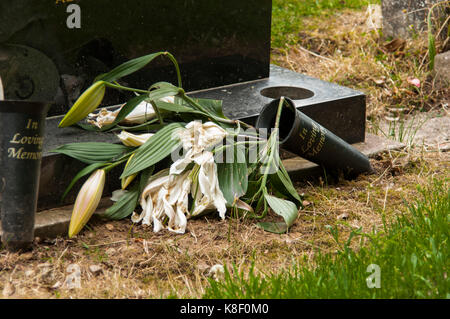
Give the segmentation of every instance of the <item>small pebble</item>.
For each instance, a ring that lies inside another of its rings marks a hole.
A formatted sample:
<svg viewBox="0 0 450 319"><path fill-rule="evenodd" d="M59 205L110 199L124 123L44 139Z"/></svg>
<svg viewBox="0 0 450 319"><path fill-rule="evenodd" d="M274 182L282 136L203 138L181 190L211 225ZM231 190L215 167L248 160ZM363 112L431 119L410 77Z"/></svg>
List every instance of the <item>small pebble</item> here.
<svg viewBox="0 0 450 319"><path fill-rule="evenodd" d="M91 265L89 266L89 270L92 274L96 275L100 273L101 271L102 273L102 268L100 266L96 265Z"/></svg>
<svg viewBox="0 0 450 319"><path fill-rule="evenodd" d="M106 224L106 228L110 231L114 230L114 226L111 224Z"/></svg>

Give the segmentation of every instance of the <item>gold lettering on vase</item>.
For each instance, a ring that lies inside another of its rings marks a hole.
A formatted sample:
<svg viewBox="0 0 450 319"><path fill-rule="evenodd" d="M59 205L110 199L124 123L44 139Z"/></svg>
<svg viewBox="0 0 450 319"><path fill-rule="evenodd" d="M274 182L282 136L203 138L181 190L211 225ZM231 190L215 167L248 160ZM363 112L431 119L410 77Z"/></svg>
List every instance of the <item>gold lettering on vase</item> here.
<svg viewBox="0 0 450 319"><path fill-rule="evenodd" d="M12 147L8 148L8 158L11 158L21 160L39 160L42 158L43 138L37 134L28 136L18 132L15 133L10 141L10 145L11 144L19 145L16 147ZM39 130L39 122L28 119L25 129L30 130ZM32 145L37 146L38 150L37 152L29 152L25 150L25 146Z"/></svg>

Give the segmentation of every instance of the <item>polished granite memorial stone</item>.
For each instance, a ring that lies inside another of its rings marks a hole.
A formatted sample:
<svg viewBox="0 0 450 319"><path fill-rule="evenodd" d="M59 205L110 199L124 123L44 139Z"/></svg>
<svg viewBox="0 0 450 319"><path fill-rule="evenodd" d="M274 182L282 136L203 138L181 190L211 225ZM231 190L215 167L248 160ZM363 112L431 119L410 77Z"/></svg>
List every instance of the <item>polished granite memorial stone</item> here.
<svg viewBox="0 0 450 319"><path fill-rule="evenodd" d="M132 0L128 1L116 0L33 1L21 0L1 0L0 5L0 74L6 87L6 98L28 100L50 100L56 102L48 119L41 174L38 209L45 209L62 205L59 199L71 179L85 165L62 155L48 153L51 149L66 143L86 141L118 142L114 134L88 132L75 128L57 129L58 122L82 91L90 85L95 77L130 59L158 51L170 51L180 64L184 89L192 96L223 100L224 112L227 116L253 124L262 107L282 95L290 97L301 111L349 143L363 142L365 138L365 95L358 91L316 79L270 64L270 43L272 2L268 0L235 0L221 1L199 0ZM176 82L175 70L169 60L159 58L144 69L121 80L126 85L144 89L156 81ZM109 89L102 106L123 103L131 96ZM120 187L119 174L109 174L105 189L105 195ZM73 202L81 180L66 199L65 204Z"/></svg>
<svg viewBox="0 0 450 319"><path fill-rule="evenodd" d="M1 0L0 5L0 74L5 82L7 99L48 100L56 102L49 115L64 114L80 93L90 85L95 77L130 59L160 51L169 51L177 58L182 70L183 87L187 91L202 89L268 77L269 71L271 19L272 0L233 0L221 1L199 0L127 0L80 0L70 1L48 0L39 1L19 0ZM175 70L168 59L159 58L140 72L124 79L129 86L144 88L158 81L176 82ZM130 96L124 93L110 92L104 102L108 105L121 102Z"/></svg>

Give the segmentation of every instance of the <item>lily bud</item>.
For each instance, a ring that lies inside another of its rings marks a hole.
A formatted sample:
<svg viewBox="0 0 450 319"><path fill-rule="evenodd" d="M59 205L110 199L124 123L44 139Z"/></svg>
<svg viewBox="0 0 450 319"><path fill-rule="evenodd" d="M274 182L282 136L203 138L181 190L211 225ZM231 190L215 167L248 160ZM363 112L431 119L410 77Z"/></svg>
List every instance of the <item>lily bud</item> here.
<svg viewBox="0 0 450 319"><path fill-rule="evenodd" d="M59 127L66 127L74 124L80 121L86 117L90 113L94 111L100 104L104 97L106 87L104 81L99 81L95 83L82 94L62 120L59 125Z"/></svg>
<svg viewBox="0 0 450 319"><path fill-rule="evenodd" d="M148 139L154 135L154 134L149 133L136 135L125 131L121 131L121 133L117 136L125 146L134 147L138 147L144 144Z"/></svg>
<svg viewBox="0 0 450 319"><path fill-rule="evenodd" d="M99 169L92 173L79 192L74 205L68 233L70 239L79 233L89 220L97 208L103 193L105 182L105 172L103 169Z"/></svg>
<svg viewBox="0 0 450 319"><path fill-rule="evenodd" d="M125 190L136 177L137 175L137 173L132 175L126 177L126 178L121 179L121 184L122 190ZM132 159L134 155L133 153L128 160L125 166L125 170L126 169Z"/></svg>

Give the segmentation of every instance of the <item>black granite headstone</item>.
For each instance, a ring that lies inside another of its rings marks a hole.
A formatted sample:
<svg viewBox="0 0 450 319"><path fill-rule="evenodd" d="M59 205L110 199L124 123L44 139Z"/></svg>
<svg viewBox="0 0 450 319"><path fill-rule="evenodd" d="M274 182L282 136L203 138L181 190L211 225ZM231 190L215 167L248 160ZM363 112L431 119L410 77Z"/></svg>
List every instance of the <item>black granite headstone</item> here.
<svg viewBox="0 0 450 319"><path fill-rule="evenodd" d="M183 86L186 91L204 89L229 84L269 77L271 0L230 0L222 1L200 0L63 0L0 0L0 74L6 86L6 99L33 100L57 100L49 115L64 114L80 93L90 85L96 76L130 59L158 51L170 51L181 65ZM147 68L123 80L130 86L144 88L158 81L176 82L176 73L170 61L160 58ZM104 102L110 104L123 102L128 96L111 91Z"/></svg>
<svg viewBox="0 0 450 319"><path fill-rule="evenodd" d="M83 90L89 86L95 77L132 58L160 51L170 51L180 63L184 89L195 97L211 98L223 100L224 113L231 118L240 119L253 124L263 106L282 95L289 97L301 111L349 143L363 142L365 138L365 95L360 92L316 79L270 64L271 16L272 4L271 0L76 0L0 0L0 74L6 86L6 99L52 100L56 102L49 115L60 115L65 113ZM57 129L61 116L48 118L38 204L40 210L61 205L59 199L73 176L83 167L81 163L59 154L50 154L50 150L63 144L86 141L118 142L113 134L89 132L74 128ZM143 89L157 81L176 82L176 73L170 61L160 58L137 73L122 79L123 84ZM125 102L129 95L108 89L103 105L111 105ZM104 194L120 187L118 175L109 179ZM73 202L80 185L80 180L66 199L66 203Z"/></svg>

